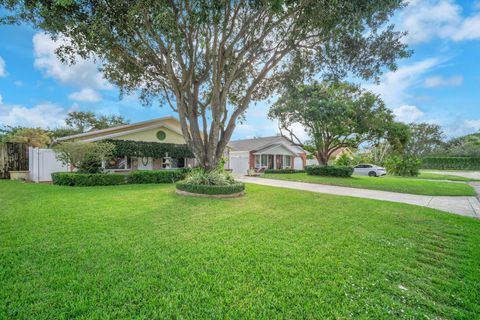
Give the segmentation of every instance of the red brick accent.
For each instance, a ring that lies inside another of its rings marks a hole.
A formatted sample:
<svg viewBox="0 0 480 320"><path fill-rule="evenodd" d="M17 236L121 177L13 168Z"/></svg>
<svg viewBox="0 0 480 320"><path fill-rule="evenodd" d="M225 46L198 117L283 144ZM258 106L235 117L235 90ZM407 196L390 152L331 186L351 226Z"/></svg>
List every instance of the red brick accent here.
<svg viewBox="0 0 480 320"><path fill-rule="evenodd" d="M301 153L300 155L302 159L303 163L303 169L305 168L306 164L306 159L307 161L306 157L306 153Z"/></svg>
<svg viewBox="0 0 480 320"><path fill-rule="evenodd" d="M250 169L254 169L255 167L255 156L251 150L249 153L249 167Z"/></svg>

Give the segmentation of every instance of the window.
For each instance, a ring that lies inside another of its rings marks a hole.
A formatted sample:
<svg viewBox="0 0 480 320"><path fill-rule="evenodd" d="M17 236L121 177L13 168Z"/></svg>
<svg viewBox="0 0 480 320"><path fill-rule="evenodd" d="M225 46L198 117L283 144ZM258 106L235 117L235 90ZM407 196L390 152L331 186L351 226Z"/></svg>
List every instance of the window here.
<svg viewBox="0 0 480 320"><path fill-rule="evenodd" d="M268 165L268 155L261 155L261 166L263 167L267 167Z"/></svg>
<svg viewBox="0 0 480 320"><path fill-rule="evenodd" d="M291 168L291 156L288 155L284 155L284 156L283 162L284 168Z"/></svg>
<svg viewBox="0 0 480 320"><path fill-rule="evenodd" d="M255 168L260 168L262 166L261 161L261 156L259 155L255 155Z"/></svg>
<svg viewBox="0 0 480 320"><path fill-rule="evenodd" d="M113 158L105 162L105 169L118 170L127 170L132 168L132 159L127 157L116 157L118 158Z"/></svg>

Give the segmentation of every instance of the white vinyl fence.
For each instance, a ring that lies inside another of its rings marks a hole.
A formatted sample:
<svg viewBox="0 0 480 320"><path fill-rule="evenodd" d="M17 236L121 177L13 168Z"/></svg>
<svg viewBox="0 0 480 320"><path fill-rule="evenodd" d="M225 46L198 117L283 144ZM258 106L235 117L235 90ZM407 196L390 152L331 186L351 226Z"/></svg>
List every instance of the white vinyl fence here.
<svg viewBox="0 0 480 320"><path fill-rule="evenodd" d="M68 166L63 165L60 161L56 160L55 153L52 149L46 149L29 147L29 168L30 180L36 182L48 182L52 181L51 173L56 172L64 172L68 171Z"/></svg>

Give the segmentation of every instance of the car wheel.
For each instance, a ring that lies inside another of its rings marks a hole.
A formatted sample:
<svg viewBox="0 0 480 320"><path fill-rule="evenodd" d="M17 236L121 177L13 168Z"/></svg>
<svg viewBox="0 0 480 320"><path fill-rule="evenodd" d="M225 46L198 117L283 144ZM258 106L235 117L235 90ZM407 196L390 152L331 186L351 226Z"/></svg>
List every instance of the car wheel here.
<svg viewBox="0 0 480 320"><path fill-rule="evenodd" d="M376 177L377 176L375 171L370 171L368 174L368 176L372 177Z"/></svg>

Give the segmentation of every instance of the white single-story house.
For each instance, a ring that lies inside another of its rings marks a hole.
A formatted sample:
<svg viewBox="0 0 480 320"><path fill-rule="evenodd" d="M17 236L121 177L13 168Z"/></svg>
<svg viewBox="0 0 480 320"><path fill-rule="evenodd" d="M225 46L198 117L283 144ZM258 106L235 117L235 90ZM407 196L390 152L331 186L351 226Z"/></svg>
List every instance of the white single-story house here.
<svg viewBox="0 0 480 320"><path fill-rule="evenodd" d="M130 124L68 136L57 139L57 142L72 141L95 142L107 140L120 140L142 142L149 142L179 144L185 144L180 123L175 117L168 116L160 118L131 124ZM123 157L115 158L103 164L105 169L116 172L135 170L156 170L172 168L180 168L194 165L194 158L174 158L166 157L162 158L142 157L129 157L125 156Z"/></svg>
<svg viewBox="0 0 480 320"><path fill-rule="evenodd" d="M175 117L169 116L156 119L99 130L58 138L55 142L77 141L90 142L122 140L129 144L144 143L173 144L183 150L187 148L181 130L181 125ZM196 165L196 161L191 157L176 157L172 154L162 157L121 156L105 161L102 165L105 170L113 172L126 172L134 170L156 170L187 167ZM72 168L64 165L56 159L55 152L51 149L33 148L29 148L29 179L36 182L47 182L51 181L51 173L55 172L72 170Z"/></svg>
<svg viewBox="0 0 480 320"><path fill-rule="evenodd" d="M249 169L282 169L289 168L303 170L306 164L306 156L307 152L295 144L284 136L274 136L268 137L231 141L228 145L228 160L226 164L227 168L232 170L235 174L246 174Z"/></svg>

